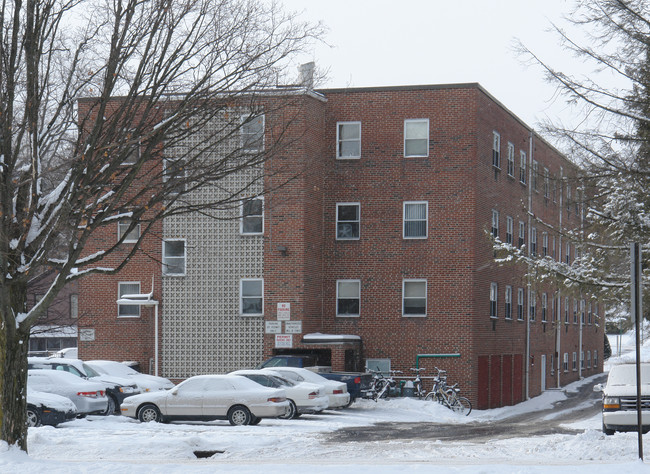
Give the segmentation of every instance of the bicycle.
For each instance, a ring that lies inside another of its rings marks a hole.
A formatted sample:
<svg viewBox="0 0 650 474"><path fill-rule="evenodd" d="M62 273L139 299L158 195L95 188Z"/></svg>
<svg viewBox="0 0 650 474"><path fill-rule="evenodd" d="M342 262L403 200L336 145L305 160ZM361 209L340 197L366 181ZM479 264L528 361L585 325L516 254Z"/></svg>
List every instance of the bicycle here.
<svg viewBox="0 0 650 474"><path fill-rule="evenodd" d="M413 382L414 390L414 395L419 398L424 398L427 393L423 386L423 382L420 376L420 372L424 371L426 368L410 368L410 370L416 372L415 378Z"/></svg>
<svg viewBox="0 0 650 474"><path fill-rule="evenodd" d="M459 395L460 390L455 383L453 386L447 385L447 378L446 371L436 367L437 373L438 372L434 379L434 385L433 390L426 395L425 400L430 401L434 400L455 412L460 414L469 415L472 409L471 402L466 398Z"/></svg>
<svg viewBox="0 0 650 474"><path fill-rule="evenodd" d="M373 383L371 387L370 394L370 398L376 401L380 398L387 398L390 394L390 390L395 387L396 387L397 383L393 377L394 374L401 373L401 371L393 370L390 371L390 375L388 377L384 376L381 371L374 371L370 370L371 373L373 373Z"/></svg>

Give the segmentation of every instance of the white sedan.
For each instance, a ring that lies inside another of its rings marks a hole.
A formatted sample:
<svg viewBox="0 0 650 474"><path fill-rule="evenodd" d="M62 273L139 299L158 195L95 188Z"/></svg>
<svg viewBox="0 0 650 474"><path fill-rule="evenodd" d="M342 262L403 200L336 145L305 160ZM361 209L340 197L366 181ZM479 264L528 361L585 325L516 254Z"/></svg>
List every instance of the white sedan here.
<svg viewBox="0 0 650 474"><path fill-rule="evenodd" d="M316 413L328 408L329 400L325 393L324 386L307 382L295 382L282 377L279 373L272 370L264 369L251 369L249 370L240 370L230 373L233 375L240 375L256 382L263 386L281 388L285 389L290 406L289 412L282 418L296 418L304 413Z"/></svg>
<svg viewBox="0 0 650 474"><path fill-rule="evenodd" d="M84 362L97 372L104 375L114 376L129 379L136 383L141 392L145 393L150 391L165 390L171 389L176 385L167 378L141 373L136 371L127 365L120 362L103 360L93 360Z"/></svg>
<svg viewBox="0 0 650 474"><path fill-rule="evenodd" d="M340 408L348 406L350 402L350 396L346 383L336 381L327 379L316 373L304 368L288 367L272 367L274 368L264 369L279 373L284 378L297 382L308 382L318 384L324 386L325 392L329 399L329 408Z"/></svg>
<svg viewBox="0 0 650 474"><path fill-rule="evenodd" d="M81 378L68 372L56 370L51 370L29 369L28 374L27 389L60 395L68 398L75 404L77 411L80 415L95 414L102 414L106 412L108 407L108 397L106 396L104 384L90 381Z"/></svg>
<svg viewBox="0 0 650 474"><path fill-rule="evenodd" d="M188 379L169 390L150 392L130 397L124 400L120 408L123 415L138 419L143 422L156 421L209 421L217 419L227 419L231 425L256 425L263 418L277 417L286 413L289 407L285 390L263 387L243 377L227 375L200 375Z"/></svg>

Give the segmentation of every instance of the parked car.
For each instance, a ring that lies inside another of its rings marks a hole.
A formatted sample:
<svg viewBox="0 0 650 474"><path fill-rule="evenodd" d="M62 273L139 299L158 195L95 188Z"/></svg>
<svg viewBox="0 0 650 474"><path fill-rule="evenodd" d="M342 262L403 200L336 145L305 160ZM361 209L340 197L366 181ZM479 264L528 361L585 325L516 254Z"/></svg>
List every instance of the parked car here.
<svg viewBox="0 0 650 474"><path fill-rule="evenodd" d="M307 413L316 413L328 408L329 399L325 394L324 386L306 382L297 382L284 378L277 372L269 370L261 370L251 369L231 372L231 375L237 375L245 377L257 383L266 387L281 388L285 390L290 407L288 412L280 417L285 418L296 418L302 414Z"/></svg>
<svg viewBox="0 0 650 474"><path fill-rule="evenodd" d="M351 400L346 383L329 380L322 376L307 369L292 367L276 367L272 369L262 369L273 371L279 374L284 378L296 382L308 382L323 386L325 394L328 396L328 407L332 409L345 407L349 405Z"/></svg>
<svg viewBox="0 0 650 474"><path fill-rule="evenodd" d="M51 357L46 358L28 357L28 369L50 369L64 371L85 379L103 384L108 400L106 415L119 414L119 407L125 398L141 392L136 383L129 379L100 374L82 361L78 359L70 359Z"/></svg>
<svg viewBox="0 0 650 474"><path fill-rule="evenodd" d="M91 414L104 414L108 406L108 398L105 393L104 385L96 382L89 381L67 372L55 370L28 370L28 390L33 390L60 395L67 398L73 402L79 415L83 416Z"/></svg>
<svg viewBox="0 0 650 474"><path fill-rule="evenodd" d="M138 419L143 422L185 420L211 421L217 419L227 419L231 425L254 425L259 423L262 418L277 417L286 413L289 407L285 390L263 387L243 377L227 375L200 375L188 379L171 389L163 391L153 391L127 398L123 403L121 409L123 415Z"/></svg>
<svg viewBox="0 0 650 474"><path fill-rule="evenodd" d="M322 376L328 379L346 383L351 400L350 404L358 398L368 397L373 381L373 377L371 373L363 372L332 372L330 366L318 365L317 357L313 355L277 355L261 363L256 367L257 369L266 368L289 367L305 368Z"/></svg>
<svg viewBox="0 0 650 474"><path fill-rule="evenodd" d="M610 435L617 431L636 431L638 426L637 410L636 406L637 396L636 371L636 364L613 365L609 373L606 385L598 384L594 386L594 391L602 392L602 429L605 434ZM641 367L641 385L642 429L644 433L650 431L650 363L643 363Z"/></svg>
<svg viewBox="0 0 650 474"><path fill-rule="evenodd" d="M90 367L98 373L102 375L115 376L131 380L135 383L142 393L159 390L167 390L172 388L176 385L168 379L163 377L155 376L141 373L121 362L102 360L94 360L90 361L85 361L85 364Z"/></svg>
<svg viewBox="0 0 650 474"><path fill-rule="evenodd" d="M28 427L37 427L43 425L55 426L66 421L76 418L77 414L77 409L75 405L69 398L51 393L27 389L27 421Z"/></svg>

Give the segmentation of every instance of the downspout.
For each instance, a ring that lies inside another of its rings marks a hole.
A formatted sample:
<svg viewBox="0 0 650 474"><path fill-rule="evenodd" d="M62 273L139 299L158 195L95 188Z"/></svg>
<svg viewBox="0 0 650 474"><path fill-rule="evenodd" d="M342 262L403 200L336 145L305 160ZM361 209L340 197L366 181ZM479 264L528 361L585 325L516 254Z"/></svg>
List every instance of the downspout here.
<svg viewBox="0 0 650 474"><path fill-rule="evenodd" d="M563 363L560 359L561 353L561 329L566 323L562 317L561 310L561 291L558 286L558 318L556 330L557 330L556 352L557 366L557 388L561 388L561 369ZM560 167L560 173L559 186L560 190L559 197L559 225L557 254L559 258L560 263L562 259L562 234L563 230L562 226L563 218L563 198L564 186L563 167Z"/></svg>
<svg viewBox="0 0 650 474"><path fill-rule="evenodd" d="M526 356L525 369L525 400L530 399L530 359L531 355L530 350L530 315L531 279L530 272L531 266L529 263L527 274L527 284L528 300L527 309L526 332L526 345L525 352ZM529 259L533 256L531 254L532 214L532 172L533 150L533 132L531 129L529 136L528 180L528 246L527 251Z"/></svg>

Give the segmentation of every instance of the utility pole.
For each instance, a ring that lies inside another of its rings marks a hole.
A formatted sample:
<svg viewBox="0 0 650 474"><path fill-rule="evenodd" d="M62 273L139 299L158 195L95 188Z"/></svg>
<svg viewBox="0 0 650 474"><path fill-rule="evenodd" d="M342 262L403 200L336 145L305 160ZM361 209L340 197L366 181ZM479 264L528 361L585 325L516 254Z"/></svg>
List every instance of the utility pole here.
<svg viewBox="0 0 650 474"><path fill-rule="evenodd" d="M642 315L641 252L641 247L638 242L630 243L631 277L631 316L635 325L636 359L636 394L638 434L638 447L639 459L643 460L642 416L641 403L641 386L640 341L640 330Z"/></svg>

